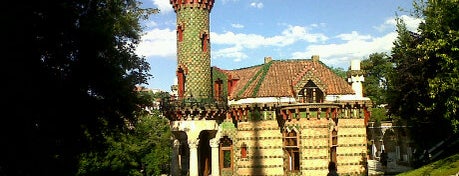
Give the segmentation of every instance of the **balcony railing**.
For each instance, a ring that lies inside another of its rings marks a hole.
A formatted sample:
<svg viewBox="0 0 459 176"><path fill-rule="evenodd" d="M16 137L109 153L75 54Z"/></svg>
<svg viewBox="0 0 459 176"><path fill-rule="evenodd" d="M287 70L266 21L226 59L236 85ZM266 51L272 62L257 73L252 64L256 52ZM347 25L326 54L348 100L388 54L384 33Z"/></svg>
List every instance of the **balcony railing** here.
<svg viewBox="0 0 459 176"><path fill-rule="evenodd" d="M166 98L162 99L160 106L161 110L165 111L190 108L198 108L203 109L207 108L218 109L228 109L228 102L226 97L217 97L219 98L211 97L201 97L197 98L191 97L183 97L171 96L170 98Z"/></svg>

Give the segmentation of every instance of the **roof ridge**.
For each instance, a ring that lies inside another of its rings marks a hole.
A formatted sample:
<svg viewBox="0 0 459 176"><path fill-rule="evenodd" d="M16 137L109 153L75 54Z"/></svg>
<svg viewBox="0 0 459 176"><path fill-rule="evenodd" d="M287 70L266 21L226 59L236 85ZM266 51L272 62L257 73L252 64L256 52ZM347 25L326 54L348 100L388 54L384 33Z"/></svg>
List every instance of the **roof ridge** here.
<svg viewBox="0 0 459 176"><path fill-rule="evenodd" d="M247 69L257 67L265 65L263 64L258 64L260 65L256 65L245 67L232 70L229 71L234 71Z"/></svg>

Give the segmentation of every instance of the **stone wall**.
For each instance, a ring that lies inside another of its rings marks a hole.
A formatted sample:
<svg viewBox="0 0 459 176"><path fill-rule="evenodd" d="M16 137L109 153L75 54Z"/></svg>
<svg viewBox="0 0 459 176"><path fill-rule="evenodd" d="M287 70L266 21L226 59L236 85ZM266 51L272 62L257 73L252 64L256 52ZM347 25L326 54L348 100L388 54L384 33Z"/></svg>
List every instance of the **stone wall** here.
<svg viewBox="0 0 459 176"><path fill-rule="evenodd" d="M254 175L276 175L280 176L284 175L283 168L282 134L279 129L277 121L273 120L265 120L267 121L249 122L242 122L238 123L237 141L235 154L236 156L236 168L237 175L243 176ZM244 143L247 147L247 157L242 159L240 149Z"/></svg>
<svg viewBox="0 0 459 176"><path fill-rule="evenodd" d="M311 118L309 119L303 118L285 121L284 128L295 129L299 131L300 165L300 172L294 173L285 173L286 167L284 159L286 156L283 147L283 136L279 124L276 120L266 120L254 122L238 122L236 142L234 149L235 161L235 166L234 170L237 175L302 175L326 175L328 172L328 164L330 160L330 120L325 118ZM338 131L337 162L338 172L343 175L361 175L365 174L366 150L366 131L364 123L364 119L339 119L337 127ZM241 152L241 148L244 144L247 148L247 157L242 159Z"/></svg>
<svg viewBox="0 0 459 176"><path fill-rule="evenodd" d="M302 118L298 120L293 120L286 122L285 126L295 126L299 128L300 134L300 159L301 157L300 166L301 164L300 170L302 175L326 175L328 172L328 164L330 160L329 153L330 148L329 145L329 139L330 135L329 128L329 121L325 118L318 119L316 118L305 119L307 118Z"/></svg>
<svg viewBox="0 0 459 176"><path fill-rule="evenodd" d="M342 175L364 175L366 162L367 150L366 128L364 123L364 119L338 119L338 136L337 159L337 166L338 172Z"/></svg>

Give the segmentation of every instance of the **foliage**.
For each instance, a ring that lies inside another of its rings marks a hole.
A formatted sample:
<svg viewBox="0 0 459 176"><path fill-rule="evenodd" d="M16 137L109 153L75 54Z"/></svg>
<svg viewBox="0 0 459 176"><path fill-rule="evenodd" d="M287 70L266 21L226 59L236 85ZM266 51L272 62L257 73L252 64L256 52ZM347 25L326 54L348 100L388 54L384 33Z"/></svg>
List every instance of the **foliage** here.
<svg viewBox="0 0 459 176"><path fill-rule="evenodd" d="M139 21L153 11L146 9L141 9L135 0L80 0L76 1L56 0L46 0L42 1L9 1L2 17L7 44L3 54L2 65L3 85L2 99L3 117L0 129L3 147L0 153L0 175L75 175L80 153L88 150L97 149L103 144L99 142L107 132L124 128L125 121L135 121L136 117L134 113L139 110L137 94L134 90L136 84L146 83L148 76L149 66L145 59L134 54L135 46L139 41L141 29Z"/></svg>
<svg viewBox="0 0 459 176"><path fill-rule="evenodd" d="M397 175L401 176L408 176L429 175L454 175L458 173L459 171L459 154L455 154L448 157L435 162L429 164L415 170L413 170L400 174Z"/></svg>
<svg viewBox="0 0 459 176"><path fill-rule="evenodd" d="M387 113L387 109L382 107L374 107L376 108L371 108L371 117L370 121L378 122L391 120Z"/></svg>
<svg viewBox="0 0 459 176"><path fill-rule="evenodd" d="M262 72L260 77L253 91L252 96L255 97L258 95L259 87L260 89L261 85L265 78L273 62L269 62L269 63L263 65L263 67L261 68L259 72L261 71ZM258 76L258 73L257 74Z"/></svg>
<svg viewBox="0 0 459 176"><path fill-rule="evenodd" d="M434 113L438 113L449 121L455 133L459 132L459 120L459 61L459 2L456 0L434 1L429 1L424 10L425 22L419 26L419 30L423 39L424 39L417 48L423 56L420 59L430 64L429 65L430 75L428 80L429 96L434 101L430 107Z"/></svg>
<svg viewBox="0 0 459 176"><path fill-rule="evenodd" d="M432 0L428 1L419 1L415 3L416 16L424 18L424 22L418 27L419 34L407 30L406 26L402 20L398 18L397 25L398 38L394 43L392 51L392 61L395 67L393 73L389 75L388 90L388 100L390 108L390 113L399 116L412 126L414 140L418 142L418 147L426 148L441 139L449 136L454 133L457 133L459 124L457 111L459 106L459 91L458 87L459 67L459 49L457 48L459 39L458 25L459 19L459 3L455 0L437 1Z"/></svg>
<svg viewBox="0 0 459 176"><path fill-rule="evenodd" d="M331 71L343 79L347 80L347 73L344 69L340 67L336 67L330 66L329 69L330 67Z"/></svg>
<svg viewBox="0 0 459 176"><path fill-rule="evenodd" d="M244 86L238 93L236 97L241 97L242 95L246 90L252 83L254 81L255 81L262 72L262 69L260 69ZM266 67L264 66L266 65L262 66L262 68Z"/></svg>
<svg viewBox="0 0 459 176"><path fill-rule="evenodd" d="M364 95L372 100L375 105L387 104L386 96L387 92L387 83L389 76L388 74L392 73L393 67L389 57L386 53L374 53L370 55L368 59L363 60L361 66L364 73L365 80L363 83L364 88L363 90Z"/></svg>
<svg viewBox="0 0 459 176"><path fill-rule="evenodd" d="M163 117L161 117L159 111L155 110L152 114L148 114L142 115L132 129L124 133L114 133L105 136L105 144L107 145L107 149L103 151L85 153L81 155L80 163L80 167L77 175L87 176L90 175L130 175L134 176L139 175L158 175L169 172L170 168L169 163L170 163L171 141L170 142L171 133L168 121Z"/></svg>

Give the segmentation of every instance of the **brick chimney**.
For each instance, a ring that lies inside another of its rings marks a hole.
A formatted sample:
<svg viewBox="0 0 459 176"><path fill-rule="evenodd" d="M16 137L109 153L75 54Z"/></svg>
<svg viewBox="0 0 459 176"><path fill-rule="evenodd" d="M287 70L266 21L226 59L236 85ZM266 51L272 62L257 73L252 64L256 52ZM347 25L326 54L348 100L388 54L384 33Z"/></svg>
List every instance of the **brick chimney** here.
<svg viewBox="0 0 459 176"><path fill-rule="evenodd" d="M268 56L266 57L264 57L264 64L266 64L272 61L273 60L272 57Z"/></svg>
<svg viewBox="0 0 459 176"><path fill-rule="evenodd" d="M318 62L320 58L320 56L318 55L312 55L311 60L314 62Z"/></svg>

